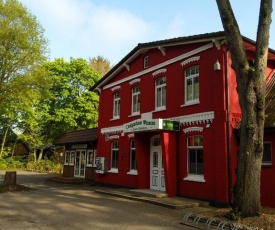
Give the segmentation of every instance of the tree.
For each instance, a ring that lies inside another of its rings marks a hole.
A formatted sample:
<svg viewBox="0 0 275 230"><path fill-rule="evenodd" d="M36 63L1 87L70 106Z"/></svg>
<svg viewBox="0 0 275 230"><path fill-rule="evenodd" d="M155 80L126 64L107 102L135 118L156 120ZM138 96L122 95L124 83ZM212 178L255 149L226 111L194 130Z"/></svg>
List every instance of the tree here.
<svg viewBox="0 0 275 230"><path fill-rule="evenodd" d="M47 41L44 37L44 31L33 15L20 3L16 0L0 0L0 127L5 133L13 124L13 123L18 121L20 113L17 109L25 106L26 95L31 96L27 93L27 89L33 85L33 82L28 81L28 86L21 84L26 76L31 74L33 70L45 60L48 52L47 45ZM1 146L4 146L5 138L3 138Z"/></svg>
<svg viewBox="0 0 275 230"><path fill-rule="evenodd" d="M98 57L95 57L89 60L89 63L93 69L97 71L101 76L105 75L110 69L111 68L109 60L108 60L101 56L96 56Z"/></svg>
<svg viewBox="0 0 275 230"><path fill-rule="evenodd" d="M41 109L36 111L37 115L41 118L37 125L34 126L43 138L40 148L42 151L40 152L39 159L41 159L45 145L55 143L55 141L67 132L75 130L96 127L98 118L98 101L99 99L97 94L89 90L91 86L95 84L99 80L100 76L95 70L93 70L86 60L80 58L76 59L71 58L69 62L64 61L64 59L56 59L52 61L45 62L42 67L43 71L51 81L49 88L50 98L42 98L39 102L38 108L43 107L43 114L41 117ZM37 129L39 125L40 130Z"/></svg>
<svg viewBox="0 0 275 230"><path fill-rule="evenodd" d="M257 36L256 49L254 57L254 64L251 64L248 59L244 48L241 34L236 20L229 0L216 0L222 22L227 38L227 42L232 58L232 67L236 74L237 86L237 90L239 97L239 103L241 108L242 114L240 133L240 151L238 156L237 179L234 191L235 198L234 205L235 212L241 213L243 217L255 216L260 215L261 210L260 195L260 185L261 167L263 152L263 141L265 114L265 83L267 59L270 26L271 22L272 0L261 0Z"/></svg>

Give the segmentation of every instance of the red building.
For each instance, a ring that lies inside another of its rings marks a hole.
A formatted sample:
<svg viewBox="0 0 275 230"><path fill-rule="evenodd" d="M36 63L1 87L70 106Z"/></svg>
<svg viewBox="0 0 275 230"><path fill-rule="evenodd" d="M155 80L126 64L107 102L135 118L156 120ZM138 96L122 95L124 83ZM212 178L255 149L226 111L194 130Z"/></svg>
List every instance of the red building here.
<svg viewBox="0 0 275 230"><path fill-rule="evenodd" d="M238 142L234 131L241 118L241 114L236 89L235 73L231 67L231 56L226 45L226 39L224 31L139 44L103 77L92 89L100 94L98 130L98 143L97 147L98 167L96 179L99 182L141 189L151 189L164 191L170 196L182 196L208 200L214 204L228 204L232 196L231 192L235 179L235 170L238 147ZM262 201L264 205L275 205L275 186L269 186L275 183L275 170L273 165L274 153L270 150L275 149L274 133L272 131L266 134L265 158L267 162L263 162L263 193ZM267 81L274 77L275 59L275 51L269 50L268 65L266 76ZM243 37L244 44L249 58L253 59L255 47L255 42L247 38Z"/></svg>

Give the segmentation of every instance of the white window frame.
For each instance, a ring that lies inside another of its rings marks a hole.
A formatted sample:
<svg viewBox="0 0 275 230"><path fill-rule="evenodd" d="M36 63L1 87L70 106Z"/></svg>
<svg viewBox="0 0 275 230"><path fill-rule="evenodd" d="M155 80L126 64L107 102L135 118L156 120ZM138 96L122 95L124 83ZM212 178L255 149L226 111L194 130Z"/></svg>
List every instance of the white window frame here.
<svg viewBox="0 0 275 230"><path fill-rule="evenodd" d="M69 165L70 163L70 151L65 151L64 160L64 165Z"/></svg>
<svg viewBox="0 0 275 230"><path fill-rule="evenodd" d="M111 143L111 170L107 172L115 173L118 173L118 169L119 153L119 142L117 141L115 141ZM117 155L116 158L116 165L114 165L113 157L115 153Z"/></svg>
<svg viewBox="0 0 275 230"><path fill-rule="evenodd" d="M71 151L70 152L70 160L69 165L75 165L75 150Z"/></svg>
<svg viewBox="0 0 275 230"><path fill-rule="evenodd" d="M120 92L115 92L113 95L113 119L119 119L120 117Z"/></svg>
<svg viewBox="0 0 275 230"><path fill-rule="evenodd" d="M264 141L264 145L268 145L266 144L270 145L270 158L271 160L269 161L265 161L265 163L262 159L262 166L271 166L272 164L272 147L272 143L267 141ZM263 153L264 155L264 152Z"/></svg>
<svg viewBox="0 0 275 230"><path fill-rule="evenodd" d="M200 103L199 102L199 96L200 92L199 91L200 90L199 83L199 65L195 65L190 67L185 70L185 105L196 104ZM188 99L188 86L187 82L190 81L191 81L192 85L191 99ZM195 89L195 83L193 82L197 79L198 79L198 95L196 99L195 96L195 92L194 87ZM194 69L195 69L195 73L189 73Z"/></svg>
<svg viewBox="0 0 275 230"><path fill-rule="evenodd" d="M191 138L201 137L203 141L203 136L201 135L195 135L193 136L189 136L187 139L187 178L186 176L183 180L187 181L204 182L205 182L204 176L204 172L203 174L197 174L188 172L190 171L189 158L190 160L190 154L189 150L196 149L204 150L203 149L203 144L201 145L188 145L188 140ZM204 154L203 153L203 158L204 158ZM203 160L204 163L204 159Z"/></svg>
<svg viewBox="0 0 275 230"><path fill-rule="evenodd" d="M130 166L130 171L126 174L131 175L138 175L137 170L137 162L136 155L137 157L136 152L136 142L133 140L131 140L130 143L130 152L129 156L130 160L129 162L130 162L129 168ZM132 167L132 165L133 161L132 163L133 154L135 154L135 168Z"/></svg>
<svg viewBox="0 0 275 230"><path fill-rule="evenodd" d="M166 108L166 78L164 75L163 77L159 77L159 78L155 80L155 110L165 110Z"/></svg>
<svg viewBox="0 0 275 230"><path fill-rule="evenodd" d="M87 150L87 154L86 158L87 156L86 162L87 162L86 166L89 167L94 167L96 166L95 162L96 154L96 150ZM90 157L92 154L92 162L90 161Z"/></svg>
<svg viewBox="0 0 275 230"><path fill-rule="evenodd" d="M143 66L144 68L148 68L149 66L149 56L145 56L143 60Z"/></svg>
<svg viewBox="0 0 275 230"><path fill-rule="evenodd" d="M132 115L139 115L140 113L140 86L134 86L132 89Z"/></svg>

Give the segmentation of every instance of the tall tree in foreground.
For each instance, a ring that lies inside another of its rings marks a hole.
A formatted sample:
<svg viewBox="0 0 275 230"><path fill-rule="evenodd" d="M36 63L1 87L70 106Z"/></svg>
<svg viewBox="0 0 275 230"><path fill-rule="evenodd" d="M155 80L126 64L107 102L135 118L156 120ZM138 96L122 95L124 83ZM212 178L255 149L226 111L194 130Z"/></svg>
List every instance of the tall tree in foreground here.
<svg viewBox="0 0 275 230"><path fill-rule="evenodd" d="M25 81L26 76L30 76L34 69L46 59L46 55L48 54L47 41L44 36L44 30L37 21L35 16L33 16L18 0L0 0L0 129L3 133L3 137L6 137L5 133L16 123L20 120L20 109L27 107L26 101L31 101L32 93L28 93L29 89L34 90L34 86L32 81ZM2 142L1 146L5 146L5 138L2 138Z"/></svg>
<svg viewBox="0 0 275 230"><path fill-rule="evenodd" d="M236 73L237 85L237 90L239 97L239 101L242 113L242 118L240 132L240 151L238 156L237 177L237 181L235 187L235 194L234 211L241 213L243 217L255 216L260 215L261 211L260 194L260 186L261 168L263 152L263 141L265 114L265 81L270 28L272 8L272 0L261 0L255 53L254 60L254 64L250 65L244 48L241 34L236 20L229 0L216 0L223 26L226 33L227 42L232 58L232 67Z"/></svg>

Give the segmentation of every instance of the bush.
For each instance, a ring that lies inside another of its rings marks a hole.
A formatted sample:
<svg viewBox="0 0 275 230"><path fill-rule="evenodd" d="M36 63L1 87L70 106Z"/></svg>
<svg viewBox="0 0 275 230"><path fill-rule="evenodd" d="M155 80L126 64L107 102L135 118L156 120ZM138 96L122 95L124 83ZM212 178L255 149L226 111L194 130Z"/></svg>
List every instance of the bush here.
<svg viewBox="0 0 275 230"><path fill-rule="evenodd" d="M0 170L5 170L24 169L32 171L45 172L50 172L61 173L63 169L63 165L52 160L46 159L45 159L38 161L34 161L34 157L30 154L27 159L21 156L5 157L7 158L0 158Z"/></svg>

